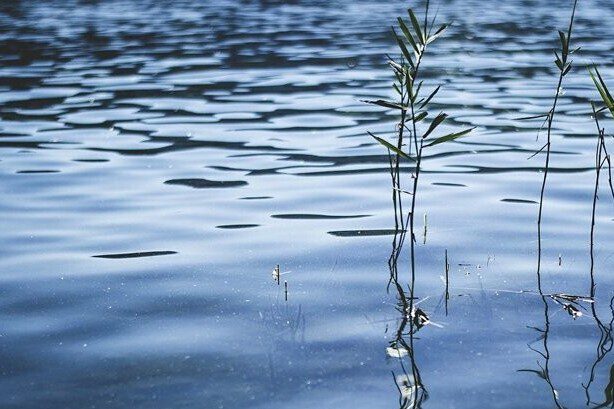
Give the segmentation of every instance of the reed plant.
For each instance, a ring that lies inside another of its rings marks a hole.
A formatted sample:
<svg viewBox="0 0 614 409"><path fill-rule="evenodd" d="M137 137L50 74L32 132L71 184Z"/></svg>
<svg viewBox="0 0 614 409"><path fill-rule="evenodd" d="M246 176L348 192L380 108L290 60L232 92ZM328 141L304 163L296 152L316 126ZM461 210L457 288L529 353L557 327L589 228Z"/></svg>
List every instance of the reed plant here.
<svg viewBox="0 0 614 409"><path fill-rule="evenodd" d="M589 243L590 261L590 295L593 299L595 295L595 280L594 275L595 263L594 250L597 203L601 176L602 171L607 167L609 190L614 200L614 189L612 181L611 159L607 149L605 128L601 126L599 116L602 111L609 111L610 115L614 118L614 100L602 76L596 67L589 68L589 69L589 74L599 94L604 105L602 108L597 108L595 103L591 102L592 114L596 126L597 134L597 138L595 154L595 178L591 214L590 237ZM596 321L600 324L599 320Z"/></svg>
<svg viewBox="0 0 614 409"><path fill-rule="evenodd" d="M542 228L543 210L546 187L549 174L551 154L553 124L557 108L563 89L564 78L569 74L572 67L571 55L579 48L573 49L571 46L573 27L578 0L574 0L570 19L566 32L559 30L558 34L560 49L553 51L555 58L554 62L557 70L557 83L551 106L548 113L530 117L520 118L521 120L536 119L541 118L545 120L546 128L546 143L535 153L545 152L545 161L540 193L539 205L537 221L537 270L538 290L542 293L541 267L542 265Z"/></svg>
<svg viewBox="0 0 614 409"><path fill-rule="evenodd" d="M392 188L393 205L395 209L395 228L404 230L409 228L410 240L411 278L409 301L409 311L413 311L414 287L416 274L415 255L415 214L419 183L424 157L424 153L435 146L453 141L468 134L473 128L441 135L438 131L439 127L449 115L441 111L433 115L430 109L431 103L442 86L436 86L427 93L421 70L425 56L432 43L440 37L450 24L436 24L435 17L429 19L429 1L426 2L423 18L419 19L411 8L407 10L407 20L399 17L397 29L391 28L401 56L399 60L389 59L388 63L393 72L395 80L393 87L396 97L394 101L378 99L364 102L399 111L399 120L396 126L395 138L392 142L368 132L375 140L388 149ZM400 162L404 160L413 162L413 171L411 177L411 186L408 191L403 190ZM409 194L411 198L410 208L406 216L402 210L401 194Z"/></svg>

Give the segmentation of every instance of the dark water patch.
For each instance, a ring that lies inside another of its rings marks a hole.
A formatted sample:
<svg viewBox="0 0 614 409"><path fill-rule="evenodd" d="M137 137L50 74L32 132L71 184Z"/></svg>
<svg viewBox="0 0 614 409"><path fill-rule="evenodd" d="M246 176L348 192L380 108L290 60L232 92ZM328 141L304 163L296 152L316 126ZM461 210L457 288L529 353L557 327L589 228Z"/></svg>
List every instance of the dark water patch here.
<svg viewBox="0 0 614 409"><path fill-rule="evenodd" d="M465 187L468 185L457 183L439 182L433 182L432 185L437 186L457 187Z"/></svg>
<svg viewBox="0 0 614 409"><path fill-rule="evenodd" d="M331 231L327 232L328 234L339 237L358 237L379 236L383 236L394 235L397 231L393 229L375 229L371 230L351 230Z"/></svg>
<svg viewBox="0 0 614 409"><path fill-rule="evenodd" d="M498 174L520 172L541 172L544 168L536 167L496 167L482 166L460 165L452 165L452 167L465 169L469 172L479 174ZM557 168L549 167L549 173L568 174L581 173L595 170L591 167L565 167L567 168L559 167ZM459 172L455 171L451 173L466 173L464 172Z"/></svg>
<svg viewBox="0 0 614 409"><path fill-rule="evenodd" d="M42 169L44 170L22 170L15 172L18 174L43 174L54 173L58 173L61 171L57 170L48 170Z"/></svg>
<svg viewBox="0 0 614 409"><path fill-rule="evenodd" d="M216 226L216 228L223 229L241 229L252 228L260 226L259 224L229 224L227 225L220 225Z"/></svg>
<svg viewBox="0 0 614 409"><path fill-rule="evenodd" d="M177 254L177 251L149 251L145 252L121 253L104 254L91 256L95 258L116 259L139 258L144 257L148 257L168 255Z"/></svg>
<svg viewBox="0 0 614 409"><path fill-rule="evenodd" d="M195 178L189 178L187 179L174 179L168 180L164 182L165 184L187 186L198 189L209 188L228 188L245 186L249 183L240 180L234 181L217 181L205 179Z"/></svg>
<svg viewBox="0 0 614 409"><path fill-rule="evenodd" d="M532 200L523 199L509 198L505 198L500 200L502 202L512 203L527 204L536 204L539 202Z"/></svg>
<svg viewBox="0 0 614 409"><path fill-rule="evenodd" d="M336 215L314 214L277 214L275 215L271 215L271 217L281 219L293 219L306 220L329 219L343 219L362 218L372 216L370 215Z"/></svg>
<svg viewBox="0 0 614 409"><path fill-rule="evenodd" d="M109 159L98 159L92 158L94 159L89 159L85 158L87 159L73 159L74 162L93 163L98 163L109 162Z"/></svg>
<svg viewBox="0 0 614 409"><path fill-rule="evenodd" d="M170 152L184 151L196 149L210 148L243 151L266 152L287 152L288 150L270 146L254 145L243 142L202 141L192 139L191 137L175 136L149 136L147 142L163 143L167 143L166 147L154 145L151 147L145 147L137 149L96 147L90 148L91 151L102 152L113 152L121 155L132 156L151 156L164 154ZM143 134L148 135L150 131L144 131ZM22 142L23 146L31 147L30 146ZM0 147L8 145L4 145L0 142ZM39 148L38 144L32 147ZM17 144L15 141L11 144ZM130 132L136 132L131 130Z"/></svg>
<svg viewBox="0 0 614 409"><path fill-rule="evenodd" d="M247 197L242 197L238 199L240 200L260 200L273 199L273 197L271 196L245 196Z"/></svg>

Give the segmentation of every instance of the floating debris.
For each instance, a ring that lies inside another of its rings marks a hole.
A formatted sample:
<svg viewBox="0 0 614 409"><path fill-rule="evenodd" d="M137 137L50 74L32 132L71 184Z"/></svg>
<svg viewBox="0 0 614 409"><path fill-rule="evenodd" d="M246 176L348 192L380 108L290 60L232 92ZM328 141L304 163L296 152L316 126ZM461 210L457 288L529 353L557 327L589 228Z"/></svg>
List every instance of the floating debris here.
<svg viewBox="0 0 614 409"><path fill-rule="evenodd" d="M560 300L566 301L572 303L576 303L580 301L583 302L590 303L594 303L594 299L591 297L574 295L562 293L557 293L549 295L551 298L558 302L560 302Z"/></svg>
<svg viewBox="0 0 614 409"><path fill-rule="evenodd" d="M581 311L572 304L563 304L563 309L567 311L570 316L575 320L575 319L580 317L584 314Z"/></svg>
<svg viewBox="0 0 614 409"><path fill-rule="evenodd" d="M386 352L387 356L394 358L401 358L407 356L409 353L407 349L403 347L399 348L395 346L391 346L386 348Z"/></svg>
<svg viewBox="0 0 614 409"><path fill-rule="evenodd" d="M415 395L415 390L421 386L416 384L415 380L413 375L407 374L403 374L396 377L396 382L402 398L406 399L411 398Z"/></svg>
<svg viewBox="0 0 614 409"><path fill-rule="evenodd" d="M411 317L415 326L416 325L417 328L420 328L430 323L430 320L428 316L424 311L419 308L415 308L412 312Z"/></svg>

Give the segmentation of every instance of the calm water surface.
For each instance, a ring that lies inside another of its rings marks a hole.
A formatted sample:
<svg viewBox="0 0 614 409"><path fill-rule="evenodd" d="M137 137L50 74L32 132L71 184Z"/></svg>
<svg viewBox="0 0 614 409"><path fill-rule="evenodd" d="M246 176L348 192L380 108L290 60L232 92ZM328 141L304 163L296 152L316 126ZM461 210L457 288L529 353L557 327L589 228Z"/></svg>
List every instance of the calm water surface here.
<svg viewBox="0 0 614 409"><path fill-rule="evenodd" d="M359 100L390 96L391 78L383 56L396 52L388 30L396 16L404 14L407 2L345 1L10 1L0 2L0 408L398 408L403 389L396 386L408 362L385 353L398 324L395 293L386 291L393 222L387 155L365 132L392 133L395 116ZM551 303L546 321L542 299L535 294L536 215L543 155L528 157L544 143L536 140L538 124L513 119L547 111L555 84L551 49L557 46L556 28L564 27L571 7L567 1L497 1L451 0L437 2L440 20L455 21L445 40L435 43L425 68L430 85L445 84L436 102L454 117L445 130L477 125L472 137L434 149L426 159L418 206L420 232L424 213L429 214L426 245L419 239L417 293L422 307L439 326L425 326L414 340L415 360L428 395L424 408L553 408L557 403L568 408L611 406L614 356L608 354L612 343L593 315L608 329L612 322L614 207L605 189L600 196L596 238L596 308L574 321L559 305ZM553 138L552 174L547 192L544 226L544 286L547 293L588 294L590 285L588 244L595 138L587 100L596 97L583 65L596 60L606 78L614 79L614 4L610 1L580 0L575 41L583 47L564 88ZM442 304L444 249L450 256L451 297L447 316ZM402 280L409 280L406 250L399 266ZM278 263L283 273L280 287L272 280L271 271Z"/></svg>

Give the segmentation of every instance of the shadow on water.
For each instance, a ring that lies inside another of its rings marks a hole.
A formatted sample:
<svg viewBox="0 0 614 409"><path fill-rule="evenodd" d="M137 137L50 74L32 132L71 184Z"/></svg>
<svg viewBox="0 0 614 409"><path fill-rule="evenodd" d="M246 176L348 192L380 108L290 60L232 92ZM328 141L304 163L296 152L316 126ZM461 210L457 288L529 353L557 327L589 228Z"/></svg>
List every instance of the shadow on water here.
<svg viewBox="0 0 614 409"><path fill-rule="evenodd" d="M176 251L144 251L142 252L123 253L105 254L91 256L95 258L118 259L138 258L145 257L149 257L158 256L178 254Z"/></svg>

